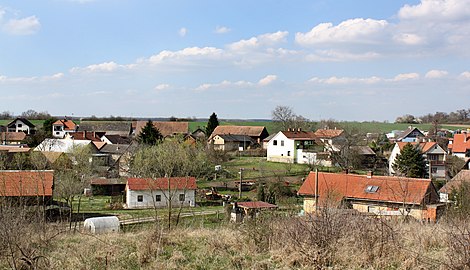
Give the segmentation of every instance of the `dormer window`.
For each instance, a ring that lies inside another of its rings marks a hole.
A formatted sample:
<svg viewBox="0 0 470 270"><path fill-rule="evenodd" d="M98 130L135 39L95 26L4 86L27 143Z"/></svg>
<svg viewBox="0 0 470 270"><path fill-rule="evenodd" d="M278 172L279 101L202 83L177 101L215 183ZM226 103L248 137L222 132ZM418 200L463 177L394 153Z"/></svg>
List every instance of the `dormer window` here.
<svg viewBox="0 0 470 270"><path fill-rule="evenodd" d="M365 190L365 192L370 193L376 193L378 191L379 187L377 186L369 185L371 186L367 186Z"/></svg>

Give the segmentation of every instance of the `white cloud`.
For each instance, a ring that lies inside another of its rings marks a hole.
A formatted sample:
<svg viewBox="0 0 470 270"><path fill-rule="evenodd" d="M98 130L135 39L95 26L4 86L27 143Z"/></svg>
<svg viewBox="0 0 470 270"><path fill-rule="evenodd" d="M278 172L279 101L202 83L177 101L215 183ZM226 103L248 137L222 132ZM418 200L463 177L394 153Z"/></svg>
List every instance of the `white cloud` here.
<svg viewBox="0 0 470 270"><path fill-rule="evenodd" d="M215 30L214 32L218 34L224 34L230 32L231 30L230 28L223 26L216 26Z"/></svg>
<svg viewBox="0 0 470 270"><path fill-rule="evenodd" d="M166 90L170 88L170 85L168 84L160 84L156 86L155 89L157 91L161 91Z"/></svg>
<svg viewBox="0 0 470 270"><path fill-rule="evenodd" d="M161 63L166 61L175 60L181 60L189 58L192 59L196 58L211 59L218 59L222 57L224 53L224 51L220 49L213 47L202 47L204 48L196 47L189 47L182 50L176 51L172 51L164 50L159 53L148 58L148 61L153 64Z"/></svg>
<svg viewBox="0 0 470 270"><path fill-rule="evenodd" d="M214 84L206 83L202 84L195 89L195 91L200 92L212 89L219 89L236 88L249 87L253 86L253 83L245 81L239 81L233 82L226 80L225 80L220 83Z"/></svg>
<svg viewBox="0 0 470 270"><path fill-rule="evenodd" d="M272 46L282 42L285 42L288 35L288 31L280 31L273 33L269 33L257 36L258 37L253 37L247 40L241 40L228 45L228 48L234 51L245 51L253 49L264 46Z"/></svg>
<svg viewBox="0 0 470 270"><path fill-rule="evenodd" d="M345 77L341 77L331 76L333 77L325 78L321 78L315 77L309 80L311 82L326 84L332 85L341 84L345 85L348 84L357 83L370 84L374 84L383 81L381 78L374 76L366 78L357 78Z"/></svg>
<svg viewBox="0 0 470 270"><path fill-rule="evenodd" d="M93 73L96 72L112 72L120 68L125 67L123 66L118 64L112 61L110 62L105 62L103 63L90 65L84 68L76 67L75 67L70 70L72 73L77 72L82 72L80 71Z"/></svg>
<svg viewBox="0 0 470 270"><path fill-rule="evenodd" d="M19 83L38 82L49 82L58 80L63 78L65 74L61 73L55 73L57 74L42 76L22 77L9 77L0 75L0 83Z"/></svg>
<svg viewBox="0 0 470 270"><path fill-rule="evenodd" d="M28 35L33 34L39 30L41 26L39 19L35 16L32 16L21 19L11 19L3 25L3 30L8 33L14 35Z"/></svg>
<svg viewBox="0 0 470 270"><path fill-rule="evenodd" d="M296 33L295 40L299 45L307 46L322 43L342 43L346 42L365 43L373 42L377 38L376 36L381 34L388 25L388 22L384 20L380 20L356 18L357 19L352 19L341 22L339 25L335 26L331 23L323 23L319 24L306 33Z"/></svg>
<svg viewBox="0 0 470 270"><path fill-rule="evenodd" d="M347 61L354 60L352 61L363 60L369 60L374 59L380 57L380 54L376 52L359 52L355 53L341 50L316 50L316 51L306 56L304 60L310 61L319 62L342 61Z"/></svg>
<svg viewBox="0 0 470 270"><path fill-rule="evenodd" d="M417 45L422 44L424 43L424 39L418 35L417 34L405 33L397 33L399 34L395 35L393 39L397 42L400 43L407 45Z"/></svg>
<svg viewBox="0 0 470 270"><path fill-rule="evenodd" d="M448 75L448 72L443 70L430 70L425 74L425 78L432 79L442 78Z"/></svg>
<svg viewBox="0 0 470 270"><path fill-rule="evenodd" d="M277 80L277 76L275 75L267 75L267 76L259 80L258 83L261 86L266 86L272 83Z"/></svg>
<svg viewBox="0 0 470 270"><path fill-rule="evenodd" d="M464 79L470 79L470 71L464 71L466 72L462 72L459 76L459 78Z"/></svg>
<svg viewBox="0 0 470 270"><path fill-rule="evenodd" d="M402 73L404 74L399 74L394 77L393 81L399 81L410 80L417 79L419 78L419 74L417 73Z"/></svg>
<svg viewBox="0 0 470 270"><path fill-rule="evenodd" d="M181 37L185 37L187 33L187 29L184 27L182 27L178 32Z"/></svg>
<svg viewBox="0 0 470 270"><path fill-rule="evenodd" d="M399 18L404 19L420 19L436 21L437 20L460 20L465 18L469 18L470 12L470 0L421 0L420 4L414 5L406 5L401 8L398 14Z"/></svg>

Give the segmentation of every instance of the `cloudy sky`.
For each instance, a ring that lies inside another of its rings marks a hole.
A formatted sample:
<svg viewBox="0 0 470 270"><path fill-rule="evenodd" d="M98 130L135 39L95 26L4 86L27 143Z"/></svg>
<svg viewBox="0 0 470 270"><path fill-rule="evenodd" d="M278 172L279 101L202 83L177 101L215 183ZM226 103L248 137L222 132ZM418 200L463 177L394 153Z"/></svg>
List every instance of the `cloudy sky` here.
<svg viewBox="0 0 470 270"><path fill-rule="evenodd" d="M448 112L470 107L470 0L430 0L412 1L398 0L324 1L250 0L228 1L86 0L36 0L10 1L0 0L0 111L9 111L18 114L29 109L48 112L54 115L96 116L189 117L207 117L214 111L222 118L270 118L272 109L278 105L291 106L295 112L313 120L332 118L338 120L392 120L403 114L421 115L438 111Z"/></svg>

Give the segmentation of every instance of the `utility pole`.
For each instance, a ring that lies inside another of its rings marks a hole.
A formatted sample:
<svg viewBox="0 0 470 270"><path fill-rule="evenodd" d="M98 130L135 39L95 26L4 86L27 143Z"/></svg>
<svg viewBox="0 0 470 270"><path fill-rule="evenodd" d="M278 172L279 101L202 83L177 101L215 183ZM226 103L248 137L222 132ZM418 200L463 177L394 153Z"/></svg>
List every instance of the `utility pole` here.
<svg viewBox="0 0 470 270"><path fill-rule="evenodd" d="M241 167L239 172L240 176L239 189L239 199L241 199L242 195L242 173L244 169L242 168Z"/></svg>

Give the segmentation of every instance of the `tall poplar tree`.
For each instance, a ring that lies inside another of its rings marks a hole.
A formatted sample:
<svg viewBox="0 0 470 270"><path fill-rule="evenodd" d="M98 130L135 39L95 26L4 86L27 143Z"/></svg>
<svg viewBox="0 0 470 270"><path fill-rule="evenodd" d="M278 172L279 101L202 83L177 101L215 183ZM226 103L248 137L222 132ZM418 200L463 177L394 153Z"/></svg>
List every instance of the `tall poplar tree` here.
<svg viewBox="0 0 470 270"><path fill-rule="evenodd" d="M162 141L163 137L159 130L154 126L152 121L148 120L146 124L142 129L139 135L138 136L138 141L141 143L149 145L155 145Z"/></svg>

